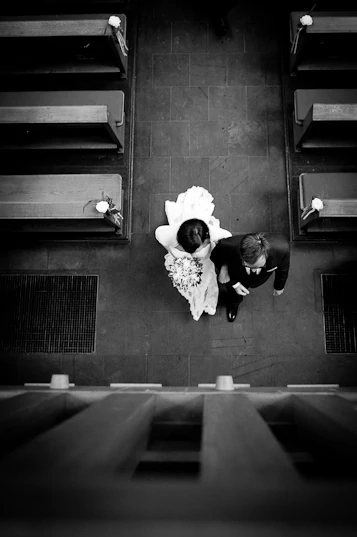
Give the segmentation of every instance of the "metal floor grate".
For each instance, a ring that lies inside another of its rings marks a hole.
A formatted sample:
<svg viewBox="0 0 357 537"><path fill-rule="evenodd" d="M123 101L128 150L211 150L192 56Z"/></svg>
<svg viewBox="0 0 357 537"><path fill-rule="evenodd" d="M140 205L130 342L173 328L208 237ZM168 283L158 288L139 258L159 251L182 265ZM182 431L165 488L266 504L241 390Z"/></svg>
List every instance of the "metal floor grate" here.
<svg viewBox="0 0 357 537"><path fill-rule="evenodd" d="M326 353L357 353L357 284L354 276L347 274L321 274L322 290Z"/></svg>
<svg viewBox="0 0 357 537"><path fill-rule="evenodd" d="M1 274L0 279L0 287L2 322L0 333L0 352L45 353L90 353L95 351L96 314L98 279L98 275L60 275L38 274Z"/></svg>

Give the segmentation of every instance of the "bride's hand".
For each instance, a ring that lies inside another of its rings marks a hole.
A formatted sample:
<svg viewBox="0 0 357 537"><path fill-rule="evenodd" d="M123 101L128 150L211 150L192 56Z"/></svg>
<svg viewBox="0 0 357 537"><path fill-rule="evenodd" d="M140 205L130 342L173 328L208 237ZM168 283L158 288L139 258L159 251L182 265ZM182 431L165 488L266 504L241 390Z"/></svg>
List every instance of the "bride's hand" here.
<svg viewBox="0 0 357 537"><path fill-rule="evenodd" d="M224 283L228 283L230 280L228 269L227 265L223 265L221 268L218 278L219 283L224 284Z"/></svg>

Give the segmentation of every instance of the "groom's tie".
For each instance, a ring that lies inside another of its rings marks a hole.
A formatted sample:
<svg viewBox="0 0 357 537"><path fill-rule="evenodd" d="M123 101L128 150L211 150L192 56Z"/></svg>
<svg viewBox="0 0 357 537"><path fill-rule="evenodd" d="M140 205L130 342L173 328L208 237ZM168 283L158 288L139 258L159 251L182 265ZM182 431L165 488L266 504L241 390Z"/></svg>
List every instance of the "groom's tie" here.
<svg viewBox="0 0 357 537"><path fill-rule="evenodd" d="M249 267L245 267L245 269L248 275L252 274L251 273L252 271L252 273L257 275L261 272L261 268L252 269Z"/></svg>

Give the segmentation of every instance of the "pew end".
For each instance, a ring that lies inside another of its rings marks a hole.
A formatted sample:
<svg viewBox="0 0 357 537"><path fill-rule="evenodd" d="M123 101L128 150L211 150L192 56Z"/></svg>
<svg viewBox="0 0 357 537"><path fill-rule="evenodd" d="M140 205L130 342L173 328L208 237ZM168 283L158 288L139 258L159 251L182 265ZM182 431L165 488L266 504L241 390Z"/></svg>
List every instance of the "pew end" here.
<svg viewBox="0 0 357 537"><path fill-rule="evenodd" d="M336 173L327 172L325 173L302 173L299 177L299 199L300 227L301 231L308 233L332 233L345 232L356 233L357 229L357 173L350 173L346 172ZM323 209L320 211L312 211L306 219L302 217L304 211L311 203L312 198L319 197L323 203Z"/></svg>

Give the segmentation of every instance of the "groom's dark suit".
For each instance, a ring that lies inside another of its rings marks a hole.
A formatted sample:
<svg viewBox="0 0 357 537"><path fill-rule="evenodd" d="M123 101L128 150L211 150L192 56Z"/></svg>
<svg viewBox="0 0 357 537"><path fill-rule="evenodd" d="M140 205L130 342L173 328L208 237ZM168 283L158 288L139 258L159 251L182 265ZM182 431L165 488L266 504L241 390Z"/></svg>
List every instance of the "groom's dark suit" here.
<svg viewBox="0 0 357 537"><path fill-rule="evenodd" d="M244 235L237 235L221 240L212 251L211 258L219 272L223 265L227 265L230 279L227 285L228 297L228 301L239 303L243 298L241 295L237 294L233 287L238 282L247 288L257 287L265 283L272 274L274 274L274 288L278 291L283 290L288 276L290 260L290 250L289 243L284 237L275 235L263 234L269 243L268 254L265 267L262 268L259 274L252 273L248 274L242 260L240 252L240 243Z"/></svg>

